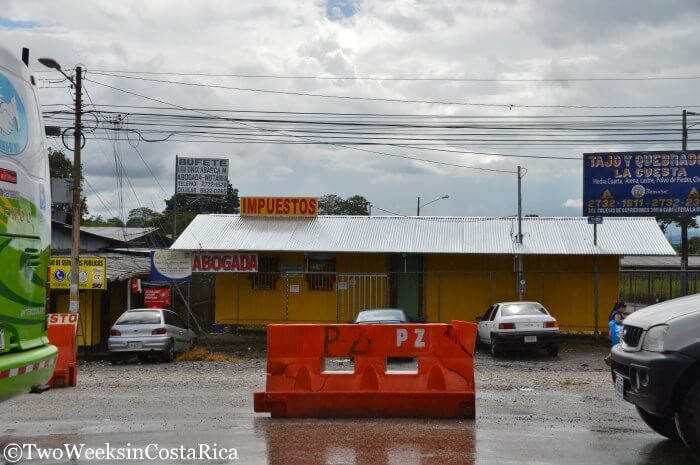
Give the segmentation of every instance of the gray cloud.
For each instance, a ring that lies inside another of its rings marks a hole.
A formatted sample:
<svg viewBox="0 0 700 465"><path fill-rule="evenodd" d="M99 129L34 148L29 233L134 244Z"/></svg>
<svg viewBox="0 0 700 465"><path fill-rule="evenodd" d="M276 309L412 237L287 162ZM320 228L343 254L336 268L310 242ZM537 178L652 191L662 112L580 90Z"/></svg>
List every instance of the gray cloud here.
<svg viewBox="0 0 700 465"><path fill-rule="evenodd" d="M575 110L473 107L312 98L182 86L104 77L92 71L102 69L252 74L349 76L453 76L527 78L672 75L683 76L700 75L700 67L695 58L700 52L695 30L700 14L698 1L597 1L588 2L503 0L422 2L416 0L362 1L353 17L337 21L328 20L325 2L124 1L118 2L4 0L2 15L16 21L37 23L33 29L0 29L0 43L14 51L28 45L33 57L52 56L69 69L81 62L88 69L86 87L96 104L167 106L247 110L497 116L623 113L632 111ZM198 143L184 142L141 143L137 146L163 190L127 141L116 144L134 190L125 179L123 197L126 211L139 206L162 209L164 198L171 195L175 155L227 157L231 160L231 182L246 195L282 195L363 194L378 206L404 214L414 214L416 197L451 196L430 206L430 214L481 215L509 215L515 212L515 176L424 164L330 146ZM619 105L700 104L698 81L527 83L484 83L248 79L240 78L155 76L161 78L220 85L352 96L484 103L552 105ZM524 183L526 212L555 215L578 215L569 201L581 198L581 170L578 162L498 158L376 146L376 150L466 165L512 170L520 163L529 170ZM113 143L89 141L84 153L85 172L100 198L88 191L90 210L107 216L119 207L118 185L114 178ZM583 151L626 150L624 145L541 149L527 144L517 147L491 145L445 146L449 149L540 155L580 156ZM43 103L71 104L68 89L39 89ZM159 103L101 86L99 82L166 102ZM648 149L679 149L679 142Z"/></svg>

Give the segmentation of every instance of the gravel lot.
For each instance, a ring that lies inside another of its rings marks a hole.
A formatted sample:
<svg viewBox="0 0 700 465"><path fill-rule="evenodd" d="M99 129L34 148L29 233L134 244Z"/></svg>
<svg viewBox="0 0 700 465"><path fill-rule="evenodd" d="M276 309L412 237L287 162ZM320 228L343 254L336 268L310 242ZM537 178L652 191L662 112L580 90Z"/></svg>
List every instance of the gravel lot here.
<svg viewBox="0 0 700 465"><path fill-rule="evenodd" d="M252 412L252 392L265 389L265 359L252 352L231 362L134 363L112 366L103 361L81 362L77 388L58 389L39 395L24 395L0 405L0 443L30 441L50 446L67 442L134 444L153 442L174 446L183 443L212 442L238 448L240 463L590 463L693 463L685 450L661 439L640 422L632 406L616 399L609 372L602 360L608 348L586 340L564 341L559 358L550 358L543 352L512 354L495 360L484 349L476 353L477 421L374 420L275 420ZM369 443L374 452L366 456Z"/></svg>

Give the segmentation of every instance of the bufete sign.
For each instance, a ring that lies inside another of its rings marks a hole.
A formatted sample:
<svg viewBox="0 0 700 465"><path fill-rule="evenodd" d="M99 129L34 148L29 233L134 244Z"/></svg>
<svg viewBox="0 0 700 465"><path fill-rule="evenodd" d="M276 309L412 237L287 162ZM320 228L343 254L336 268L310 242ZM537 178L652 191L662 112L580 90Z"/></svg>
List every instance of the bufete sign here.
<svg viewBox="0 0 700 465"><path fill-rule="evenodd" d="M226 196L228 191L228 170L229 164L227 159L205 158L176 157L176 193L181 194L205 194Z"/></svg>
<svg viewBox="0 0 700 465"><path fill-rule="evenodd" d="M192 263L192 272L196 273L199 272L215 273L224 272L258 272L258 259L257 254L219 253L194 253Z"/></svg>
<svg viewBox="0 0 700 465"><path fill-rule="evenodd" d="M318 198L294 197L241 197L240 202L242 216L303 216L314 217L318 215Z"/></svg>

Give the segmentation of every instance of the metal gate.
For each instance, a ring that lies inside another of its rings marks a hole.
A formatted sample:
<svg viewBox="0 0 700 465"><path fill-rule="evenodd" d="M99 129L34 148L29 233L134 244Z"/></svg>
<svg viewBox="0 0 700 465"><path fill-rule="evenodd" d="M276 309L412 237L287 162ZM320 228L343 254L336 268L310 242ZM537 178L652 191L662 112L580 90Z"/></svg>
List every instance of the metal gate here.
<svg viewBox="0 0 700 465"><path fill-rule="evenodd" d="M387 307L389 302L389 281L388 274L376 273L367 273L363 274L338 274L336 285L336 318L338 322L350 322L354 320L358 312L365 309Z"/></svg>

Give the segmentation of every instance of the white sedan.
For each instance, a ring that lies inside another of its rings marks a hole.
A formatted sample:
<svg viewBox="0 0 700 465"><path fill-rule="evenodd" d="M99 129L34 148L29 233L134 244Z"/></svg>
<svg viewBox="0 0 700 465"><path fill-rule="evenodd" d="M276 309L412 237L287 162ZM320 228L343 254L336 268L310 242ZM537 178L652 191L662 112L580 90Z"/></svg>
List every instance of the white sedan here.
<svg viewBox="0 0 700 465"><path fill-rule="evenodd" d="M539 302L504 302L492 305L481 318L478 324L478 337L481 342L490 346L492 355L497 357L503 354L504 349L509 348L538 347L546 349L549 356L557 356L559 352L559 339L560 333L557 321Z"/></svg>

